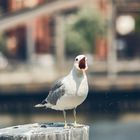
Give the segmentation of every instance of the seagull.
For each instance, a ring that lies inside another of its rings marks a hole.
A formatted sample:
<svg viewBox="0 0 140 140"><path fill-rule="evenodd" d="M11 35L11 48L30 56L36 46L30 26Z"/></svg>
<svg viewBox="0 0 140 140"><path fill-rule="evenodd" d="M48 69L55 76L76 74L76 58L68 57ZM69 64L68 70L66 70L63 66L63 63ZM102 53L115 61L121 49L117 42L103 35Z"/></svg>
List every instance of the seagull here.
<svg viewBox="0 0 140 140"><path fill-rule="evenodd" d="M88 69L87 61L87 57L84 55L78 55L75 59L72 70L70 72L68 75L62 78L55 83L49 93L45 100L44 100L39 104L35 105L35 107L40 107L51 108L51 109L63 111L64 119L65 122L64 127L67 128L66 114L66 110L69 110L73 109L74 121L74 125L75 127L78 126L76 119L76 107L83 103L86 98L88 94L88 83L86 74L86 70Z"/></svg>

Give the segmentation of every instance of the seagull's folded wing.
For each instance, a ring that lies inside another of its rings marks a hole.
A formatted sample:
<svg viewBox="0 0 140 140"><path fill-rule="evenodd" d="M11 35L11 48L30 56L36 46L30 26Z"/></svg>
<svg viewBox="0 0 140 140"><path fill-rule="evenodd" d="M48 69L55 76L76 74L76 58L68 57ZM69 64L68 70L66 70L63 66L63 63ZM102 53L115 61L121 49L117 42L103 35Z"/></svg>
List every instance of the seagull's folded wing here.
<svg viewBox="0 0 140 140"><path fill-rule="evenodd" d="M63 83L62 84L62 80L60 80L56 82L50 91L48 97L46 99L47 102L51 104L56 105L57 102L59 98L63 96L65 93L65 87Z"/></svg>

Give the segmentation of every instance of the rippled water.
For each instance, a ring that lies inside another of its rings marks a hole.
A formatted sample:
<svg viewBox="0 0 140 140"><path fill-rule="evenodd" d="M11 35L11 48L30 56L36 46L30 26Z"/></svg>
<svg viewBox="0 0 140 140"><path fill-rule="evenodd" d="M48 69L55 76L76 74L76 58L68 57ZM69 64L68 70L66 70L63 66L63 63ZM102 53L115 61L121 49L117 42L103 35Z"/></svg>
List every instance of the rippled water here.
<svg viewBox="0 0 140 140"><path fill-rule="evenodd" d="M116 117L113 113L113 115L106 115L102 114L98 115L93 114L93 115L87 117L86 115L80 114L78 116L78 120L81 124L82 123L90 125L90 140L139 140L140 138L140 114L131 114L121 115ZM15 125L20 124L30 123L41 122L58 122L63 121L63 117L61 113L62 112L57 112L54 114L44 114L24 115L20 114L22 115L1 114L0 117L0 126L1 128L7 126ZM73 117L69 112L68 115L68 121L72 123Z"/></svg>
<svg viewBox="0 0 140 140"><path fill-rule="evenodd" d="M139 113L140 107L140 96L139 92L132 92L128 93L128 92L122 94L121 92L112 93L108 93L108 92L104 94L100 93L89 94L89 95L85 103L80 106L77 111L77 117L79 123L86 124L90 125L90 140L140 140L140 111ZM38 103L44 99L47 93L40 94L27 94L12 96L14 95L3 96L1 94L0 103L0 128L7 127L7 126L31 123L44 122L63 122L63 117L62 112L50 110L37 109L33 107L36 103ZM68 122L73 122L73 116L71 110L67 115Z"/></svg>
<svg viewBox="0 0 140 140"><path fill-rule="evenodd" d="M127 123L115 122L98 122L94 124L91 124L90 131L90 140L139 140L140 138L140 122L131 122Z"/></svg>

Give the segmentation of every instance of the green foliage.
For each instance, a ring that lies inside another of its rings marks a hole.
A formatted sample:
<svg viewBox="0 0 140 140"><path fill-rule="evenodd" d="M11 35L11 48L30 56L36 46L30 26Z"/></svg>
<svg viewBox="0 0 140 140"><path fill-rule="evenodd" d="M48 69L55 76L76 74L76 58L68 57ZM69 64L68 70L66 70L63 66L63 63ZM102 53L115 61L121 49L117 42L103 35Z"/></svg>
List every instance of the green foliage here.
<svg viewBox="0 0 140 140"><path fill-rule="evenodd" d="M136 19L135 28L136 32L140 32L140 17L137 17Z"/></svg>
<svg viewBox="0 0 140 140"><path fill-rule="evenodd" d="M0 34L0 53L1 51L4 55L6 52L6 47L5 36L2 34Z"/></svg>
<svg viewBox="0 0 140 140"><path fill-rule="evenodd" d="M76 55L82 53L87 53L92 52L94 51L94 47L96 35L102 32L103 32L103 26L98 15L98 18L96 13L95 15L93 12L93 10L87 9L81 9L77 14L74 19L74 22L71 24L67 24L66 29L67 29L66 40L66 51L67 55Z"/></svg>
<svg viewBox="0 0 140 140"><path fill-rule="evenodd" d="M83 35L82 37L79 33L72 30L70 31L69 31L67 35L66 46L66 50L68 55L70 55L74 56L80 53L87 52L88 50L88 48L84 46L89 46L88 42L86 41L84 41Z"/></svg>

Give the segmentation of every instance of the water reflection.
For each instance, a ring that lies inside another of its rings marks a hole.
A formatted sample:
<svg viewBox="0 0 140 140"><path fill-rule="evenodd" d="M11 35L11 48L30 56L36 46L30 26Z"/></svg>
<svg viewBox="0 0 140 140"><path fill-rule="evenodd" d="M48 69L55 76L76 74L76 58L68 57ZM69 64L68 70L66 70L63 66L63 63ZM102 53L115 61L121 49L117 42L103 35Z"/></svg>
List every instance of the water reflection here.
<svg viewBox="0 0 140 140"><path fill-rule="evenodd" d="M139 135L140 125L140 113L136 113L112 114L93 114L87 115L86 113L82 113L78 112L78 122L90 125L90 140L96 139L97 140L139 140L140 134ZM58 112L60 111L50 113L46 111L45 113L41 114L17 114L13 115L9 114L4 114L0 115L0 127L4 127L13 125L30 123L43 122L63 122L63 117L61 112ZM68 112L68 122L72 122L73 120L72 112Z"/></svg>
<svg viewBox="0 0 140 140"><path fill-rule="evenodd" d="M97 140L124 140L130 140L134 139L137 140L140 136L139 132L140 126L140 115L139 108L140 110L139 102L140 98L139 91L123 92L125 91L109 91L105 93L100 93L95 91L91 93L90 91L87 99L82 105L78 107L77 112L78 122L81 123L90 125L90 140L96 139ZM64 122L63 116L61 111L56 111L49 109L46 110L41 108L37 109L33 107L36 103L42 101L45 97L48 91L34 94L29 93L25 94L20 93L8 95L4 94L0 94L0 113L1 111L0 120L0 128L13 125L32 123L51 122ZM73 116L72 111L67 111L67 121L72 123L74 119Z"/></svg>

